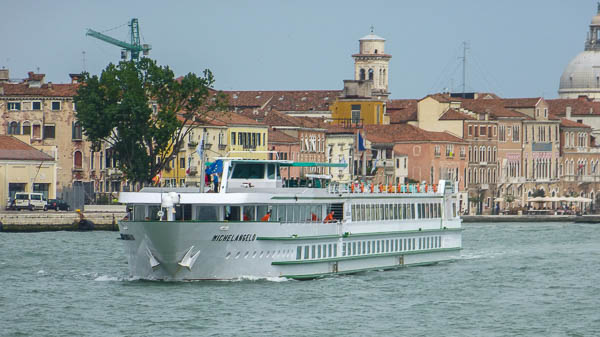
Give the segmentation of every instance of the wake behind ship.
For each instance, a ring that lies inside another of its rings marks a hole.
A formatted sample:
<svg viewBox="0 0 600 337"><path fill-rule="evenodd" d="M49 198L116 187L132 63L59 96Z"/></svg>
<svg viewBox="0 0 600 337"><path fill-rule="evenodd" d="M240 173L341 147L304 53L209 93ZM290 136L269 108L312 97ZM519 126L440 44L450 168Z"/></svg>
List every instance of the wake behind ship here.
<svg viewBox="0 0 600 337"><path fill-rule="evenodd" d="M218 193L203 193L197 188L145 188L140 192L122 192L119 201L126 204L130 211L129 218L119 222L121 238L125 244L129 270L132 277L157 280L201 280L234 279L244 277L281 277L297 279L306 279L371 270L383 270L415 265L431 264L458 258L461 247L461 221L458 215L457 187L455 183L441 180L438 185L406 184L394 186L368 186L356 184L285 188L279 172L280 167L299 165L333 165L337 164L299 163L277 160L247 160L223 159L223 171Z"/></svg>

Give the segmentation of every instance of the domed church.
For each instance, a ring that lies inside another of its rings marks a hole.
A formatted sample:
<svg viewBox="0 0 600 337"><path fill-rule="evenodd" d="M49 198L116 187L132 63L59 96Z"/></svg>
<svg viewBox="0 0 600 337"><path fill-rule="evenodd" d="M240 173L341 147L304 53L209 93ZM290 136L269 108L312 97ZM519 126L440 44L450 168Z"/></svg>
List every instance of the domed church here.
<svg viewBox="0 0 600 337"><path fill-rule="evenodd" d="M568 65L561 76L558 93L560 98L577 98L580 96L585 96L595 100L600 100L600 3L598 3L598 13L591 19L590 28L585 44L585 50L576 56Z"/></svg>

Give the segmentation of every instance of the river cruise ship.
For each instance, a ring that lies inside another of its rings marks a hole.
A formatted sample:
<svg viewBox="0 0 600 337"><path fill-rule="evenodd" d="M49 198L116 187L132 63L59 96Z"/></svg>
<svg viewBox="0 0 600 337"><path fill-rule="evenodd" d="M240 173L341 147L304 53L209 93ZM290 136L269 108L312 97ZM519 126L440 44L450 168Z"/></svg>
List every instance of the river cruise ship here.
<svg viewBox="0 0 600 337"><path fill-rule="evenodd" d="M119 222L120 236L124 243L131 277L144 279L167 280L210 280L279 277L297 279L307 279L372 270L383 270L435 263L458 259L461 247L461 221L458 214L457 185L453 182L443 180L434 185L414 184L391 185L337 184L315 184L304 187L285 187L279 169L286 166L331 166L340 164L299 163L279 160L246 160L224 159L222 163L222 177L218 192L203 193L197 188L145 188L138 192L122 192L118 200L128 206L128 218Z"/></svg>

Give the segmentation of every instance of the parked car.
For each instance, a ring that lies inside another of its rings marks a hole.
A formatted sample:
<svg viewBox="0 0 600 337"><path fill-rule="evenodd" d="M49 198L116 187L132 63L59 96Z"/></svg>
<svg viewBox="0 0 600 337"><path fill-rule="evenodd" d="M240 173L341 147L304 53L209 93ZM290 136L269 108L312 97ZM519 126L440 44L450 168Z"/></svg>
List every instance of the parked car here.
<svg viewBox="0 0 600 337"><path fill-rule="evenodd" d="M17 192L12 205L12 209L20 210L25 209L33 210L35 209L46 210L47 202L42 193L37 193Z"/></svg>
<svg viewBox="0 0 600 337"><path fill-rule="evenodd" d="M70 210L70 205L65 201L61 199L49 199L48 202L47 209L53 209L57 211L61 210L68 211Z"/></svg>

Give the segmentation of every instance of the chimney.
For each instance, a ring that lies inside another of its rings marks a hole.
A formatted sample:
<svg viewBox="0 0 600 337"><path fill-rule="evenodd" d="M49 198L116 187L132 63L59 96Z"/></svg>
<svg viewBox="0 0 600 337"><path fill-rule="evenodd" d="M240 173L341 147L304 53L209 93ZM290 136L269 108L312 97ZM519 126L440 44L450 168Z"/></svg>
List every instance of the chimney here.
<svg viewBox="0 0 600 337"><path fill-rule="evenodd" d="M571 106L567 106L566 108L565 115L566 113L566 118L569 119L571 118L572 107Z"/></svg>
<svg viewBox="0 0 600 337"><path fill-rule="evenodd" d="M71 84L76 84L80 82L81 78L81 74L69 74L69 75L71 79Z"/></svg>
<svg viewBox="0 0 600 337"><path fill-rule="evenodd" d="M0 69L0 83L5 82L9 82L9 70L7 69Z"/></svg>

